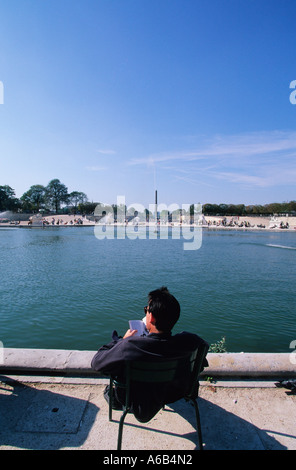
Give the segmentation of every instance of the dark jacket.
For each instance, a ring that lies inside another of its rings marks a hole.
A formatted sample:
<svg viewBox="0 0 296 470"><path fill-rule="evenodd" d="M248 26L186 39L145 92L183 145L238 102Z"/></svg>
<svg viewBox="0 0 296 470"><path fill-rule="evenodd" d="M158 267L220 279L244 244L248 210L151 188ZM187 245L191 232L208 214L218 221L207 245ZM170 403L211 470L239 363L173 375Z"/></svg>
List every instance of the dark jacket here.
<svg viewBox="0 0 296 470"><path fill-rule="evenodd" d="M162 359L173 357L185 356L196 349L200 344L205 343L203 339L192 333L183 332L175 335L170 334L158 334L152 333L145 337L132 336L125 339L116 339L100 348L92 360L91 365L94 370L99 371L101 375L106 375L116 377L119 382L124 380L125 361L130 360L149 360L154 361L158 358ZM182 371L177 380L168 387L162 384L139 384L132 390L132 410L138 420L144 422L148 421L162 408L165 403L172 403L183 397L188 385L188 377L182 376ZM120 388L117 392L117 397L120 402L124 403L124 395L120 394ZM204 366L205 368L208 364L205 359Z"/></svg>

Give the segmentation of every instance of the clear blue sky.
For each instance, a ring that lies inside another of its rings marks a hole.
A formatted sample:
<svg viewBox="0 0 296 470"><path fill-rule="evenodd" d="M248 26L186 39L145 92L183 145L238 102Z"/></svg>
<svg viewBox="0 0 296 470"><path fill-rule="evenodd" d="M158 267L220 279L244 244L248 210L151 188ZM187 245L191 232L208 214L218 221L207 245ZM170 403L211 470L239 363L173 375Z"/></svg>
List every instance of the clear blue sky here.
<svg viewBox="0 0 296 470"><path fill-rule="evenodd" d="M56 177L71 190L84 191L90 200L108 203L115 203L117 195L125 195L127 205L137 202L146 206L154 201L154 191L157 186L161 203L232 203L259 204L296 200L296 106L290 103L290 82L296 79L295 45L296 41L296 1L291 0L0 0L0 77L4 90L4 103L0 105L0 185L9 184L19 197L34 184L46 184Z"/></svg>

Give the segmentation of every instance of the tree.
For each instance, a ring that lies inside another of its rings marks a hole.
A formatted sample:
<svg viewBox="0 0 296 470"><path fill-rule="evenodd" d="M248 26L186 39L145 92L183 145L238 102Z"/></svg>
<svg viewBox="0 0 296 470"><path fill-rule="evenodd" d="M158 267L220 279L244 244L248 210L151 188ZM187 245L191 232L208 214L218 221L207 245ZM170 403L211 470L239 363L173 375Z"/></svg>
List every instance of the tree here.
<svg viewBox="0 0 296 470"><path fill-rule="evenodd" d="M222 216L226 215L228 207L228 205L223 203L221 205L220 203L218 207L219 213L221 216L224 215Z"/></svg>
<svg viewBox="0 0 296 470"><path fill-rule="evenodd" d="M48 184L46 188L46 196L47 200L52 207L54 208L56 213L58 213L58 209L59 210L62 203L67 203L69 198L68 192L68 188L63 184L61 183L59 179L52 179Z"/></svg>
<svg viewBox="0 0 296 470"><path fill-rule="evenodd" d="M229 206L228 204L227 212L226 210L227 215L237 216L241 216L245 214L246 212L244 204L240 204L234 205L235 204L230 204Z"/></svg>
<svg viewBox="0 0 296 470"><path fill-rule="evenodd" d="M276 213L278 214L282 212L282 204L280 203L270 203L265 206L266 208L266 212L270 214L274 214Z"/></svg>
<svg viewBox="0 0 296 470"><path fill-rule="evenodd" d="M79 203L78 207L78 211L83 214L93 214L95 210L98 205L101 205L101 203L97 202L86 202L84 203Z"/></svg>
<svg viewBox="0 0 296 470"><path fill-rule="evenodd" d="M288 211L291 212L296 212L296 201L290 201L288 204Z"/></svg>
<svg viewBox="0 0 296 470"><path fill-rule="evenodd" d="M30 189L23 194L20 199L23 203L23 207L26 211L27 210L34 212L36 211L38 212L40 208L46 201L46 188L42 185L38 185L38 184L30 187Z"/></svg>
<svg viewBox="0 0 296 470"><path fill-rule="evenodd" d="M0 210L4 211L7 210L12 210L10 211L16 210L21 206L20 201L15 196L15 191L10 186L6 185L2 186L0 186Z"/></svg>
<svg viewBox="0 0 296 470"><path fill-rule="evenodd" d="M73 209L74 213L77 212L78 205L86 203L88 199L86 194L82 192L76 191L74 191L69 194L68 203L73 206Z"/></svg>
<svg viewBox="0 0 296 470"><path fill-rule="evenodd" d="M203 214L208 215L215 215L219 213L219 206L217 204L213 204L208 203L204 204L202 210Z"/></svg>

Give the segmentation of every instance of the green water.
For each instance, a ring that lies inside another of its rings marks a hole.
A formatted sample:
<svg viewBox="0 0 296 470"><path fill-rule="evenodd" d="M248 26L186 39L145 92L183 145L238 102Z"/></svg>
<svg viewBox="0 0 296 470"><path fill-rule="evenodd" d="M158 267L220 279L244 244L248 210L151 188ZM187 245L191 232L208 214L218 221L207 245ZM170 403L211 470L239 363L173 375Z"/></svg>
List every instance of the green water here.
<svg viewBox="0 0 296 470"><path fill-rule="evenodd" d="M93 227L49 227L45 229L13 228L0 228L0 259L1 273L0 296L0 339L5 347L46 348L92 350L109 341L113 328L123 335L128 327L128 320L142 318L148 292L165 284L178 299L181 305L181 318L173 332L187 330L199 334L212 344L225 336L227 350L234 352L291 352L290 343L296 339L295 315L296 311L295 288L296 232L266 232L203 230L201 249L184 251L182 238L156 239L96 239Z"/></svg>

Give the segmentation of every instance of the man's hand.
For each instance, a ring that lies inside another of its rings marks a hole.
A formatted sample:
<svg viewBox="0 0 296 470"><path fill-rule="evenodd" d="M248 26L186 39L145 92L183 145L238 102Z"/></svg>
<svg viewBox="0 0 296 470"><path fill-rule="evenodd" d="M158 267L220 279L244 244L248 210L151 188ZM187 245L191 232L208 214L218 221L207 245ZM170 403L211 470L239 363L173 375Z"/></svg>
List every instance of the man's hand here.
<svg viewBox="0 0 296 470"><path fill-rule="evenodd" d="M131 336L134 336L137 332L137 330L131 330L129 328L123 337L123 339L127 338Z"/></svg>

